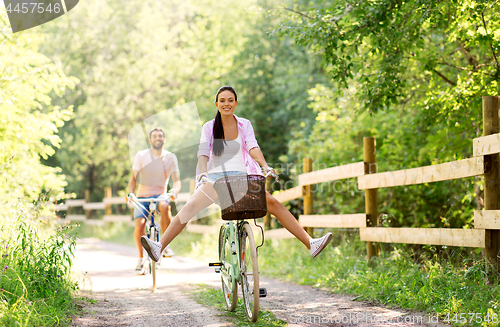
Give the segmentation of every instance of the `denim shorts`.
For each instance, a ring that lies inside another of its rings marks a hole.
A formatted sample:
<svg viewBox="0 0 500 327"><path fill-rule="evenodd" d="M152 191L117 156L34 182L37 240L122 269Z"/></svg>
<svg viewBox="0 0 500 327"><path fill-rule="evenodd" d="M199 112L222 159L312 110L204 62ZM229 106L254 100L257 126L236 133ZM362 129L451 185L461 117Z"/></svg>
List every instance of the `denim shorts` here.
<svg viewBox="0 0 500 327"><path fill-rule="evenodd" d="M134 206L134 219L141 218L145 218L147 217L149 212L149 208L150 202L148 201L146 202L140 202L145 208L147 210L141 209L143 208L139 209L138 208ZM145 197L142 198L140 197L137 199L140 200L144 198L157 198L161 195L155 195L157 196ZM170 206L170 202L167 200L162 199L164 200L161 201L166 201ZM158 206L158 201L155 201L157 204Z"/></svg>
<svg viewBox="0 0 500 327"><path fill-rule="evenodd" d="M247 175L247 172L245 171L227 171L225 172L221 172L209 173L208 178L211 184L214 184L217 179L227 176L236 175Z"/></svg>

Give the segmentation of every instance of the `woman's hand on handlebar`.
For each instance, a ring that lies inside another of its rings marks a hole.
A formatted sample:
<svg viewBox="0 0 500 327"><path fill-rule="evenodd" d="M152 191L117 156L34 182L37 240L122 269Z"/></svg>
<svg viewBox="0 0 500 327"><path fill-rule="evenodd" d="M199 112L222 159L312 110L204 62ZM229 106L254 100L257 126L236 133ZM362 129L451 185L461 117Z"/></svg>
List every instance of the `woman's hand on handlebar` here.
<svg viewBox="0 0 500 327"><path fill-rule="evenodd" d="M270 176L274 177L277 181L279 178L279 177L275 170L271 167L267 167L269 166L265 167L262 167L262 170L265 177L268 178Z"/></svg>
<svg viewBox="0 0 500 327"><path fill-rule="evenodd" d="M205 183L209 182L208 175L208 173L207 172L203 172L197 176L196 181L195 191Z"/></svg>

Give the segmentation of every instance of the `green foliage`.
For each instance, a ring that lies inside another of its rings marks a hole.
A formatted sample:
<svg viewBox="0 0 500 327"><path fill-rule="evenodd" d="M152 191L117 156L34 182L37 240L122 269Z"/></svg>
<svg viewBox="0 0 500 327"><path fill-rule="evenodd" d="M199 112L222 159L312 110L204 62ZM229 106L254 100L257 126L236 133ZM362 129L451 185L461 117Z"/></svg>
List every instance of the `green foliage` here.
<svg viewBox="0 0 500 327"><path fill-rule="evenodd" d="M26 196L33 200L44 190L53 190L54 197L66 185L60 169L48 167L41 163L41 158L46 159L55 153L54 149L60 146L61 140L57 134L58 130L71 115L73 107L66 105L54 105L52 98L62 97L67 88L72 88L77 80L66 76L63 71L60 64L53 62L39 52L39 47L44 41L44 36L34 31L12 34L9 30L6 10L0 7L0 73L0 190L0 198Z"/></svg>
<svg viewBox="0 0 500 327"><path fill-rule="evenodd" d="M434 314L438 313L441 320L449 313L451 318L455 313L481 313L483 317L488 313L500 315L500 289L498 277L493 278L487 274L485 261L467 259L464 252L456 251L445 252L449 255L429 256L429 251L423 252L415 259L415 254L397 247L386 251L382 251L382 255L374 260L372 267L366 262L365 243L359 241L358 237L350 237L347 233L337 232L334 241L336 247L328 247L314 260L297 240L269 240L259 252L259 266L262 274L271 275L277 278L327 288L335 292L359 295L358 299L377 302L393 307L405 308ZM490 323L481 326L498 326L498 324ZM487 278L492 278L491 283Z"/></svg>
<svg viewBox="0 0 500 327"><path fill-rule="evenodd" d="M429 99L434 95L433 105L442 107L433 109L446 114L465 108L480 95L497 93L499 70L497 55L500 37L497 15L499 4L495 1L395 1L331 1L288 1L289 20L277 29L283 33L289 33L301 44L312 46L317 53L321 54L330 74L339 87L347 87L352 79L359 83L357 95L361 98L364 107L374 112L391 107L401 101L407 102L413 97L422 98L417 93L424 95Z"/></svg>
<svg viewBox="0 0 500 327"><path fill-rule="evenodd" d="M79 287L70 279L70 272L74 250L76 246L76 237L72 227L58 227L45 239L41 239L39 235L43 226L35 210L30 208L20 201L16 206L3 206L2 211L4 215L0 225L0 263L1 267L0 278L0 324L4 326L51 326L68 325L71 320L70 316L75 314L79 308L75 300L75 292Z"/></svg>

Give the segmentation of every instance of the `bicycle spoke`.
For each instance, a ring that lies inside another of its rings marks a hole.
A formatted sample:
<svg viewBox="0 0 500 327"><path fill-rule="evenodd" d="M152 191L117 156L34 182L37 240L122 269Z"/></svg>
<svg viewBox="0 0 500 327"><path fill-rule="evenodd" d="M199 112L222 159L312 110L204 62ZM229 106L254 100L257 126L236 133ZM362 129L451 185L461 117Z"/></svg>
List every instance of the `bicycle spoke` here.
<svg viewBox="0 0 500 327"><path fill-rule="evenodd" d="M237 299L237 282L232 282L233 274L234 274L231 263L230 265L232 252L230 242L229 233L227 233L224 225L220 228L219 243L219 260L222 264L221 269L221 275L222 289L223 291L225 304L229 311L234 311L236 307Z"/></svg>
<svg viewBox="0 0 500 327"><path fill-rule="evenodd" d="M253 322L257 321L259 309L259 279L257 257L257 253L253 236L250 226L245 222L241 227L240 240L240 251L242 254L241 270L242 286L242 290L245 309L248 320Z"/></svg>

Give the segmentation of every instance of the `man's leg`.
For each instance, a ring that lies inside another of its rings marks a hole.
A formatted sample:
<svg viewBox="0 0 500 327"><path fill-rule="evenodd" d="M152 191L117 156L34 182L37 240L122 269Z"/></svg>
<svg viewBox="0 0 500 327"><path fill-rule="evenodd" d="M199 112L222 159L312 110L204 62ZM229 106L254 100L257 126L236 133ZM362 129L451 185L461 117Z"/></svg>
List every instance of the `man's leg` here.
<svg viewBox="0 0 500 327"><path fill-rule="evenodd" d="M161 218L160 223L162 234L165 232L169 225L171 221L171 207L168 202L162 200L159 204L159 210L161 214Z"/></svg>
<svg viewBox="0 0 500 327"><path fill-rule="evenodd" d="M135 274L138 275L142 275L145 273L143 263L143 248L140 242L141 236L144 235L145 226L146 222L145 218L141 217L139 217L135 219L135 223L134 238L138 251L139 257L135 270Z"/></svg>
<svg viewBox="0 0 500 327"><path fill-rule="evenodd" d="M143 248L140 241L141 237L144 233L146 222L145 218L141 217L135 219L135 223L134 238L136 245L136 246L138 250L139 258L143 258Z"/></svg>
<svg viewBox="0 0 500 327"><path fill-rule="evenodd" d="M170 204L166 201L161 201L158 206L158 208L161 214L160 226L161 226L162 235L167 229L170 224L171 220L171 208ZM166 257L171 257L175 255L175 253L168 245L163 252L163 256Z"/></svg>

